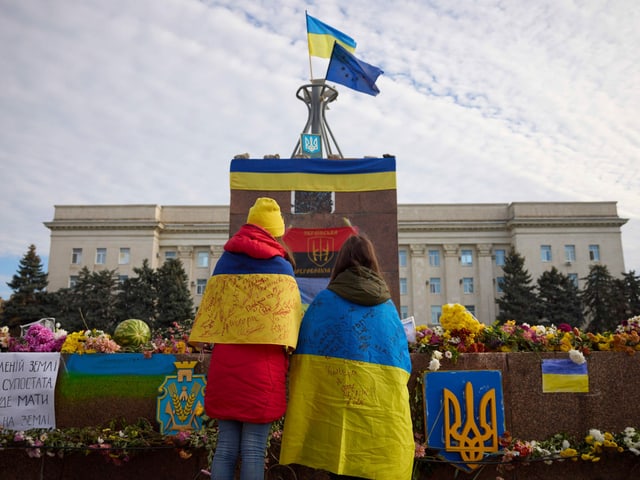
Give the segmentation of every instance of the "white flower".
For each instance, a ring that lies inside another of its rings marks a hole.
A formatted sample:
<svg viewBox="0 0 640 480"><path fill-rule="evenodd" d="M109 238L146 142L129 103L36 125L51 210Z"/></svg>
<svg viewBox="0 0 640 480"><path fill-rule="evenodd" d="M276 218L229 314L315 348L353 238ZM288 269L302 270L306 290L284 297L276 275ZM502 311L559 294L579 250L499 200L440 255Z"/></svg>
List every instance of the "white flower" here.
<svg viewBox="0 0 640 480"><path fill-rule="evenodd" d="M583 353L577 350L573 349L572 349L568 351L570 359L575 363L578 364L582 364L586 362L586 360L584 357Z"/></svg>
<svg viewBox="0 0 640 480"><path fill-rule="evenodd" d="M439 370L440 366L440 362L438 359L432 358L429 364L428 369L431 371L435 371Z"/></svg>
<svg viewBox="0 0 640 480"><path fill-rule="evenodd" d="M589 435L593 437L596 442L604 443L605 439L605 438L601 431L596 429L590 429L589 431Z"/></svg>
<svg viewBox="0 0 640 480"><path fill-rule="evenodd" d="M571 446L569 441L565 439L565 440L562 441L562 447L563 449L567 449Z"/></svg>
<svg viewBox="0 0 640 480"><path fill-rule="evenodd" d="M434 359L441 360L443 356L443 353L438 350L435 350L432 354L431 358Z"/></svg>
<svg viewBox="0 0 640 480"><path fill-rule="evenodd" d="M454 356L453 355L451 351L447 350L444 354L445 358L450 359Z"/></svg>

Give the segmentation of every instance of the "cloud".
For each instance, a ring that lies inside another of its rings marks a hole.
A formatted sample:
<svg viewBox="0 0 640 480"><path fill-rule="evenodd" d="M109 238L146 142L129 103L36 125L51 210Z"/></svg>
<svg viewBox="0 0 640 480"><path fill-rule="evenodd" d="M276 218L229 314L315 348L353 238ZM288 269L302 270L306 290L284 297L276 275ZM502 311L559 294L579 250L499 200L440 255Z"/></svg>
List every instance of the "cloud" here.
<svg viewBox="0 0 640 480"><path fill-rule="evenodd" d="M640 269L640 179L638 175L640 91L637 87L640 7L631 2L588 1L577 4L557 2L397 2L354 0L345 6L336 0L302 5L294 1L168 0L23 2L0 0L0 53L3 63L0 93L0 162L5 180L0 197L0 255L22 256L31 242L43 253L48 252L48 231L42 223L52 219L54 205L140 203L177 204L228 204L228 161L237 153L290 155L306 122L306 108L294 95L312 74L321 79L327 62L307 57L304 10L357 39L357 56L385 70L377 83L383 93L373 98L342 87L326 118L345 156L396 154L398 162L398 198L401 203L448 203L532 201L617 201L620 214L631 219L622 229L627 269Z"/></svg>

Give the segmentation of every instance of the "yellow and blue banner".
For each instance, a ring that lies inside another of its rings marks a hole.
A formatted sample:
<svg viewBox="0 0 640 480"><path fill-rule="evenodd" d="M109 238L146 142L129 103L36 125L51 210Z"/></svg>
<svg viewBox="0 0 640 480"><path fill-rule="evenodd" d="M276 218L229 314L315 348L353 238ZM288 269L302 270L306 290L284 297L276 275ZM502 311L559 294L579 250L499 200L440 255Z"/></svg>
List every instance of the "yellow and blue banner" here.
<svg viewBox="0 0 640 480"><path fill-rule="evenodd" d="M286 413L280 464L296 463L345 475L384 480L410 480L415 446L413 439L407 384L411 370L406 337L395 307L391 301L373 307L354 304L343 299L329 290L322 290L306 312L300 332L298 347L291 360L289 405Z"/></svg>
<svg viewBox="0 0 640 480"><path fill-rule="evenodd" d="M589 384L587 363L578 364L569 359L542 359L542 387L543 393L558 393L562 392L577 393L585 393L589 392Z"/></svg>
<svg viewBox="0 0 640 480"><path fill-rule="evenodd" d="M311 16L306 14L307 33L308 41L309 55L324 58L330 58L331 56L334 43L340 44L347 50L351 52L355 51L356 43L351 37Z"/></svg>
<svg viewBox="0 0 640 480"><path fill-rule="evenodd" d="M376 66L369 64L357 58L339 44L335 42L325 78L328 81L333 81L348 87L354 90L374 96L378 95L380 91L375 83L377 79L384 71Z"/></svg>
<svg viewBox="0 0 640 480"><path fill-rule="evenodd" d="M359 159L340 161L321 159L233 159L230 168L230 189L235 190L283 191L344 192L354 192L388 190L396 190L396 166L394 156L383 158Z"/></svg>
<svg viewBox="0 0 640 480"><path fill-rule="evenodd" d="M208 282L189 337L189 343L197 345L211 343L249 344L253 343L281 345L295 348L302 314L302 306L299 292L290 262L279 256L268 259L256 260L242 254L225 252L217 263L213 274Z"/></svg>

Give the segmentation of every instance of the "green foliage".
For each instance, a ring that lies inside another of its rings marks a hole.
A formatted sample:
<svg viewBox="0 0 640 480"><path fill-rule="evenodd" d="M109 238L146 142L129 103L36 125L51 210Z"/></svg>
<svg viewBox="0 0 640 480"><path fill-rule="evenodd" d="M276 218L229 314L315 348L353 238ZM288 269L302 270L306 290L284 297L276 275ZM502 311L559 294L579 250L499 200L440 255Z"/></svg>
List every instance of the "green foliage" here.
<svg viewBox="0 0 640 480"><path fill-rule="evenodd" d="M524 267L524 257L514 250L510 250L509 254L505 257L505 264L503 268L504 276L504 282L502 285L503 295L495 300L500 310L498 318L502 323L508 320L516 320L519 322L532 323L537 320L536 310L537 300L532 281L532 277Z"/></svg>
<svg viewBox="0 0 640 480"><path fill-rule="evenodd" d="M613 279L606 265L595 264L590 267L589 273L585 279L586 283L582 294L582 298L585 308L587 314L588 324L587 330L593 332L602 332L614 330L618 322L612 314L613 308L612 298L614 294L615 285Z"/></svg>
<svg viewBox="0 0 640 480"><path fill-rule="evenodd" d="M557 325L565 323L573 327L581 327L584 321L583 309L578 289L568 276L560 272L553 266L552 269L543 273L538 279L538 314L543 324L553 324Z"/></svg>
<svg viewBox="0 0 640 480"><path fill-rule="evenodd" d="M12 281L6 284L14 291L10 298L5 302L3 310L4 321L9 327L14 327L35 321L48 315L46 296L46 289L48 285L48 275L44 272L40 256L36 252L36 247L32 243L20 261L17 274L13 276Z"/></svg>
<svg viewBox="0 0 640 480"><path fill-rule="evenodd" d="M188 286L188 278L180 260L176 259L169 259L157 270L157 285L158 291L157 304L160 315L156 323L156 328L165 328L171 326L174 322L181 323L188 319L193 318L194 308L193 301Z"/></svg>
<svg viewBox="0 0 640 480"><path fill-rule="evenodd" d="M632 317L640 314L640 276L636 275L634 270L622 274L622 282L627 309L626 314L627 317Z"/></svg>
<svg viewBox="0 0 640 480"><path fill-rule="evenodd" d="M132 269L137 276L127 279L123 282L121 291L118 294L118 318L122 319L131 318L137 318L145 321L151 326L155 325L159 315L158 308L158 277L156 273L149 265L148 259L144 259L142 267Z"/></svg>

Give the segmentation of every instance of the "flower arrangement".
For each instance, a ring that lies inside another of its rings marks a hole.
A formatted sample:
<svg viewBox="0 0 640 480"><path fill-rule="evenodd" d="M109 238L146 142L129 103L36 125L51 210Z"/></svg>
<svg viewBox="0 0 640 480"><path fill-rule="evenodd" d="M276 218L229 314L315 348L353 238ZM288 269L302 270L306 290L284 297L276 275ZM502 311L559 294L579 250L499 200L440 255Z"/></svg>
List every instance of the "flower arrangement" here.
<svg viewBox="0 0 640 480"><path fill-rule="evenodd" d="M566 352L575 351L587 355L593 351L613 351L633 354L640 350L640 316L633 317L621 323L614 332L595 333L582 331L566 324L554 325L541 325L517 324L513 319L501 324L497 322L492 325L483 325L459 304L443 305L443 313L440 319L440 325L432 328L422 325L416 327L416 342L409 345L411 352L428 353L441 352L455 361L460 353L504 352ZM439 359L432 356L432 360Z"/></svg>
<svg viewBox="0 0 640 480"><path fill-rule="evenodd" d="M56 352L60 351L62 345L65 341L68 332L58 328L54 331L41 324L35 324L30 326L23 337L8 337L8 350L12 352ZM8 330L4 334L8 334Z"/></svg>
<svg viewBox="0 0 640 480"><path fill-rule="evenodd" d="M110 335L101 330L92 329L69 334L60 349L61 353L78 354L103 353L114 353L120 351L121 347L112 339Z"/></svg>

